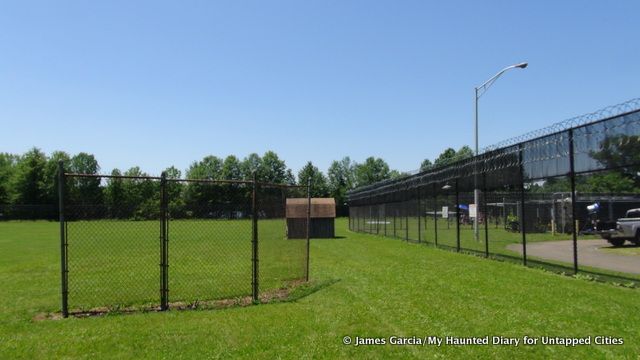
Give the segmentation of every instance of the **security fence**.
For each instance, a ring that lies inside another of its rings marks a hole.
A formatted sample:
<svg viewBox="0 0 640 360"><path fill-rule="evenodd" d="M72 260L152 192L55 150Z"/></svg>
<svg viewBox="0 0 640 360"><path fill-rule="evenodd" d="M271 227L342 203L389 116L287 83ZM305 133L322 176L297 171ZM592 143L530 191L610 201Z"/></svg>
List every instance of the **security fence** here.
<svg viewBox="0 0 640 360"><path fill-rule="evenodd" d="M444 166L436 167L399 179L387 181L356 189L348 193L350 209L349 226L351 230L386 236L503 259L519 261L526 265L542 266L557 271L575 273L581 272L598 279L610 279L617 282L638 284L640 277L640 259L637 250L640 245L640 218L623 220L629 210L640 208L640 98L567 121L487 149L478 156L459 160Z"/></svg>
<svg viewBox="0 0 640 360"><path fill-rule="evenodd" d="M61 162L58 176L61 264L62 313L66 317L70 313L129 307L156 308L161 310L210 301L257 300L266 295L307 280L309 275L309 239L288 239L285 217L285 202L288 197L309 197L308 187L263 183L257 181L205 180L168 178L164 172L161 177L92 175L65 173ZM309 219L300 219L307 225Z"/></svg>

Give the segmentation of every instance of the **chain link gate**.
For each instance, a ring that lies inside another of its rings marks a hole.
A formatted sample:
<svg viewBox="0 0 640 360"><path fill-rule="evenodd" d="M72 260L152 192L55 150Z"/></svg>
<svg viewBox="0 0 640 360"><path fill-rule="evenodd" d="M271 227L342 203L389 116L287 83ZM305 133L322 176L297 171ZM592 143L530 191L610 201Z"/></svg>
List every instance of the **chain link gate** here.
<svg viewBox="0 0 640 360"><path fill-rule="evenodd" d="M163 172L162 177L77 174L64 173L62 161L58 169L61 259L61 288L63 317L77 313L134 307L165 310L178 305L218 300L249 299L258 303L261 294L308 280L309 248L308 225L306 239L288 239L285 217L285 201L289 197L309 197L309 186L262 183L255 180L208 180L167 178ZM98 188L106 184L107 191L88 196L86 191L78 192L80 188Z"/></svg>

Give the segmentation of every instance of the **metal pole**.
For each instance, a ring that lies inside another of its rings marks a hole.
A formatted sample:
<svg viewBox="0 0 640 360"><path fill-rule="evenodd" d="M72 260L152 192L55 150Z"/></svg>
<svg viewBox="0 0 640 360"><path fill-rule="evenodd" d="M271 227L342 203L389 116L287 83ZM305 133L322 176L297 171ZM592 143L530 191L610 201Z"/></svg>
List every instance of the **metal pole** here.
<svg viewBox="0 0 640 360"><path fill-rule="evenodd" d="M259 302L259 272L258 265L259 267L258 256L258 217L257 210L258 212L257 197L257 182L256 171L253 174L252 203L252 272L252 297L254 302Z"/></svg>
<svg viewBox="0 0 640 360"><path fill-rule="evenodd" d="M387 204L385 204L387 203L383 204L384 218L384 235L386 238L387 234Z"/></svg>
<svg viewBox="0 0 640 360"><path fill-rule="evenodd" d="M457 251L459 252L461 247L460 244L460 213L459 194L458 183L458 179L456 179L455 184L455 189L456 195L455 193L456 205L456 220L457 224L456 225Z"/></svg>
<svg viewBox="0 0 640 360"><path fill-rule="evenodd" d="M405 241L409 240L409 232L408 211L408 207L407 203L408 199L408 188L405 186L403 206L403 210L405 221Z"/></svg>
<svg viewBox="0 0 640 360"><path fill-rule="evenodd" d="M487 195L486 184L486 174L483 173L483 212L484 216L485 234L485 257L489 257L489 242L488 221L487 201L486 197Z"/></svg>
<svg viewBox="0 0 640 360"><path fill-rule="evenodd" d="M433 207L434 213L433 215L434 219L434 241L436 248L438 244L438 238L437 217L437 211L438 207L437 198L437 190L436 185L435 183L433 187L434 189L434 209Z"/></svg>
<svg viewBox="0 0 640 360"><path fill-rule="evenodd" d="M167 275L168 268L167 259L168 261L167 250L167 194L166 187L167 183L166 178L166 174L164 171L161 175L160 188L161 197L160 204L160 255L161 259L160 266L160 274L161 282L160 280L161 310L163 311L168 309L168 273Z"/></svg>
<svg viewBox="0 0 640 360"><path fill-rule="evenodd" d="M307 204L306 239L306 265L305 278L308 283L309 279L310 248L311 216L311 178L309 178L307 184Z"/></svg>
<svg viewBox="0 0 640 360"><path fill-rule="evenodd" d="M478 223L478 214L480 209L478 203L479 205L479 191L477 182L477 157L479 154L478 115L478 88L475 88L475 147L474 170L474 203L476 207L476 215L473 222L474 232L474 238L477 242L479 240Z"/></svg>
<svg viewBox="0 0 640 360"><path fill-rule="evenodd" d="M575 175L574 152L574 138L573 129L568 129L569 141L570 172L571 193L572 211L572 223L573 229L572 234L573 246L574 268L574 273L577 274L578 272L578 260L577 237L577 233L578 229L576 225L576 212L576 196Z"/></svg>
<svg viewBox="0 0 640 360"><path fill-rule="evenodd" d="M525 199L524 173L523 160L523 144L520 142L519 149L520 177L521 203L520 209L521 207L520 219L522 239L523 253L523 263L526 267L527 263L527 256L526 232Z"/></svg>
<svg viewBox="0 0 640 360"><path fill-rule="evenodd" d="M417 226L418 232L418 241L420 244L421 240L421 217L420 198L420 188L418 185L417 190L417 220L418 222Z"/></svg>
<svg viewBox="0 0 640 360"><path fill-rule="evenodd" d="M60 238L61 264L61 307L63 317L67 318L69 314L68 309L68 273L67 260L68 244L66 238L64 203L64 194L66 178L64 172L64 165L62 160L58 162L58 180L59 212Z"/></svg>

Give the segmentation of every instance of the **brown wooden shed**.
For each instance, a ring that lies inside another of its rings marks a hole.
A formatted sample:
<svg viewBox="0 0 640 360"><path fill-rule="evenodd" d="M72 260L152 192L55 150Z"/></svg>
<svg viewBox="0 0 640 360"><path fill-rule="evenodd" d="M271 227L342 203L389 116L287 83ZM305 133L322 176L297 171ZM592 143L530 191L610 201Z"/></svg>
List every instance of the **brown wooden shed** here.
<svg viewBox="0 0 640 360"><path fill-rule="evenodd" d="M311 198L311 213L310 238L331 238L335 237L335 227L336 207L334 198ZM307 198L286 198L287 234L289 239L302 239L306 238L306 227L308 200Z"/></svg>

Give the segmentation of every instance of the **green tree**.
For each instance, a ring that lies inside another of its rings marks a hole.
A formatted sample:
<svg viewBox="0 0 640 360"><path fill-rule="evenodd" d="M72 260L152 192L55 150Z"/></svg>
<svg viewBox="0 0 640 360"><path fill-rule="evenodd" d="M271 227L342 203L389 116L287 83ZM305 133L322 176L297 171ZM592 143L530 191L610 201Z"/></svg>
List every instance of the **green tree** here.
<svg viewBox="0 0 640 360"><path fill-rule="evenodd" d="M260 156L256 153L252 153L245 158L244 158L241 164L242 172L244 179L249 180L253 179L253 174L255 171L257 179L261 179L262 175L261 173L262 167L262 160Z"/></svg>
<svg viewBox="0 0 640 360"><path fill-rule="evenodd" d="M242 165L238 158L234 155L230 155L225 158L222 167L221 174L221 178L227 180L242 180L243 176L242 171Z"/></svg>
<svg viewBox="0 0 640 360"><path fill-rule="evenodd" d="M380 158L368 157L363 164L355 164L355 170L356 186L362 186L369 185L381 181L389 179L391 174L388 164L382 159Z"/></svg>
<svg viewBox="0 0 640 360"><path fill-rule="evenodd" d="M306 185L310 178L311 182L311 197L325 197L329 196L329 192L326 178L322 172L309 161L298 173L298 184L302 185Z"/></svg>
<svg viewBox="0 0 640 360"><path fill-rule="evenodd" d="M18 159L10 185L13 195L12 203L17 204L45 204L47 199L46 195L45 178L45 168L47 161L46 155L37 148L34 147Z"/></svg>
<svg viewBox="0 0 640 360"><path fill-rule="evenodd" d="M13 190L11 186L11 181L15 174L18 157L15 155L7 153L0 153L0 204L10 204L13 193Z"/></svg>
<svg viewBox="0 0 640 360"><path fill-rule="evenodd" d="M103 203L102 196L102 191L99 178L83 177L71 177L67 182L70 187L69 192L71 200L74 204L93 205L100 205ZM95 175L99 173L100 168L97 161L93 155L84 152L80 152L71 158L69 168L69 172L80 174L88 174Z"/></svg>
<svg viewBox="0 0 640 360"><path fill-rule="evenodd" d="M448 147L450 148L445 149L435 160L434 162L434 166L439 167L447 165L455 161L457 152L452 148Z"/></svg>
<svg viewBox="0 0 640 360"><path fill-rule="evenodd" d="M424 159L420 166L420 171L425 171L432 168L433 166L433 164L430 159Z"/></svg>
<svg viewBox="0 0 640 360"><path fill-rule="evenodd" d="M168 201L168 206L170 217L175 218L182 218L185 214L185 204L183 196L184 185L182 182L174 181L167 181L166 185L166 189ZM163 171L165 174L167 179L181 179L181 171L174 166L170 166Z"/></svg>
<svg viewBox="0 0 640 360"><path fill-rule="evenodd" d="M260 174L261 176L259 180L265 182L279 184L287 182L287 167L285 161L281 160L275 152L271 151L267 151L261 159L260 165L261 169Z"/></svg>
<svg viewBox="0 0 640 360"><path fill-rule="evenodd" d="M456 153L456 160L460 160L473 157L474 156L474 152L473 151L469 146L465 145L464 144Z"/></svg>
<svg viewBox="0 0 640 360"><path fill-rule="evenodd" d="M65 151L54 151L49 158L45 166L44 181L47 203L53 204L57 204L58 200L58 165L59 161L63 161L63 165L67 170L70 165L70 157Z"/></svg>
<svg viewBox="0 0 640 360"><path fill-rule="evenodd" d="M159 217L160 209L159 197L160 199L159 182L146 179L123 179L122 182L124 193L124 208L127 212L127 216L135 220L156 219ZM130 177L147 177L148 175L137 166L127 169L124 175Z"/></svg>
<svg viewBox="0 0 640 360"><path fill-rule="evenodd" d="M355 165L348 156L339 161L333 161L329 168L327 173L328 177L328 187L330 196L334 197L339 208L347 201L346 192L354 187L355 179L355 173L354 169Z"/></svg>
<svg viewBox="0 0 640 360"><path fill-rule="evenodd" d="M107 184L104 190L104 201L110 217L115 218L124 218L132 216L132 213L128 212L126 208L126 193L122 178L117 178L122 175L120 170L116 168L111 171L111 175L115 177L107 179Z"/></svg>

